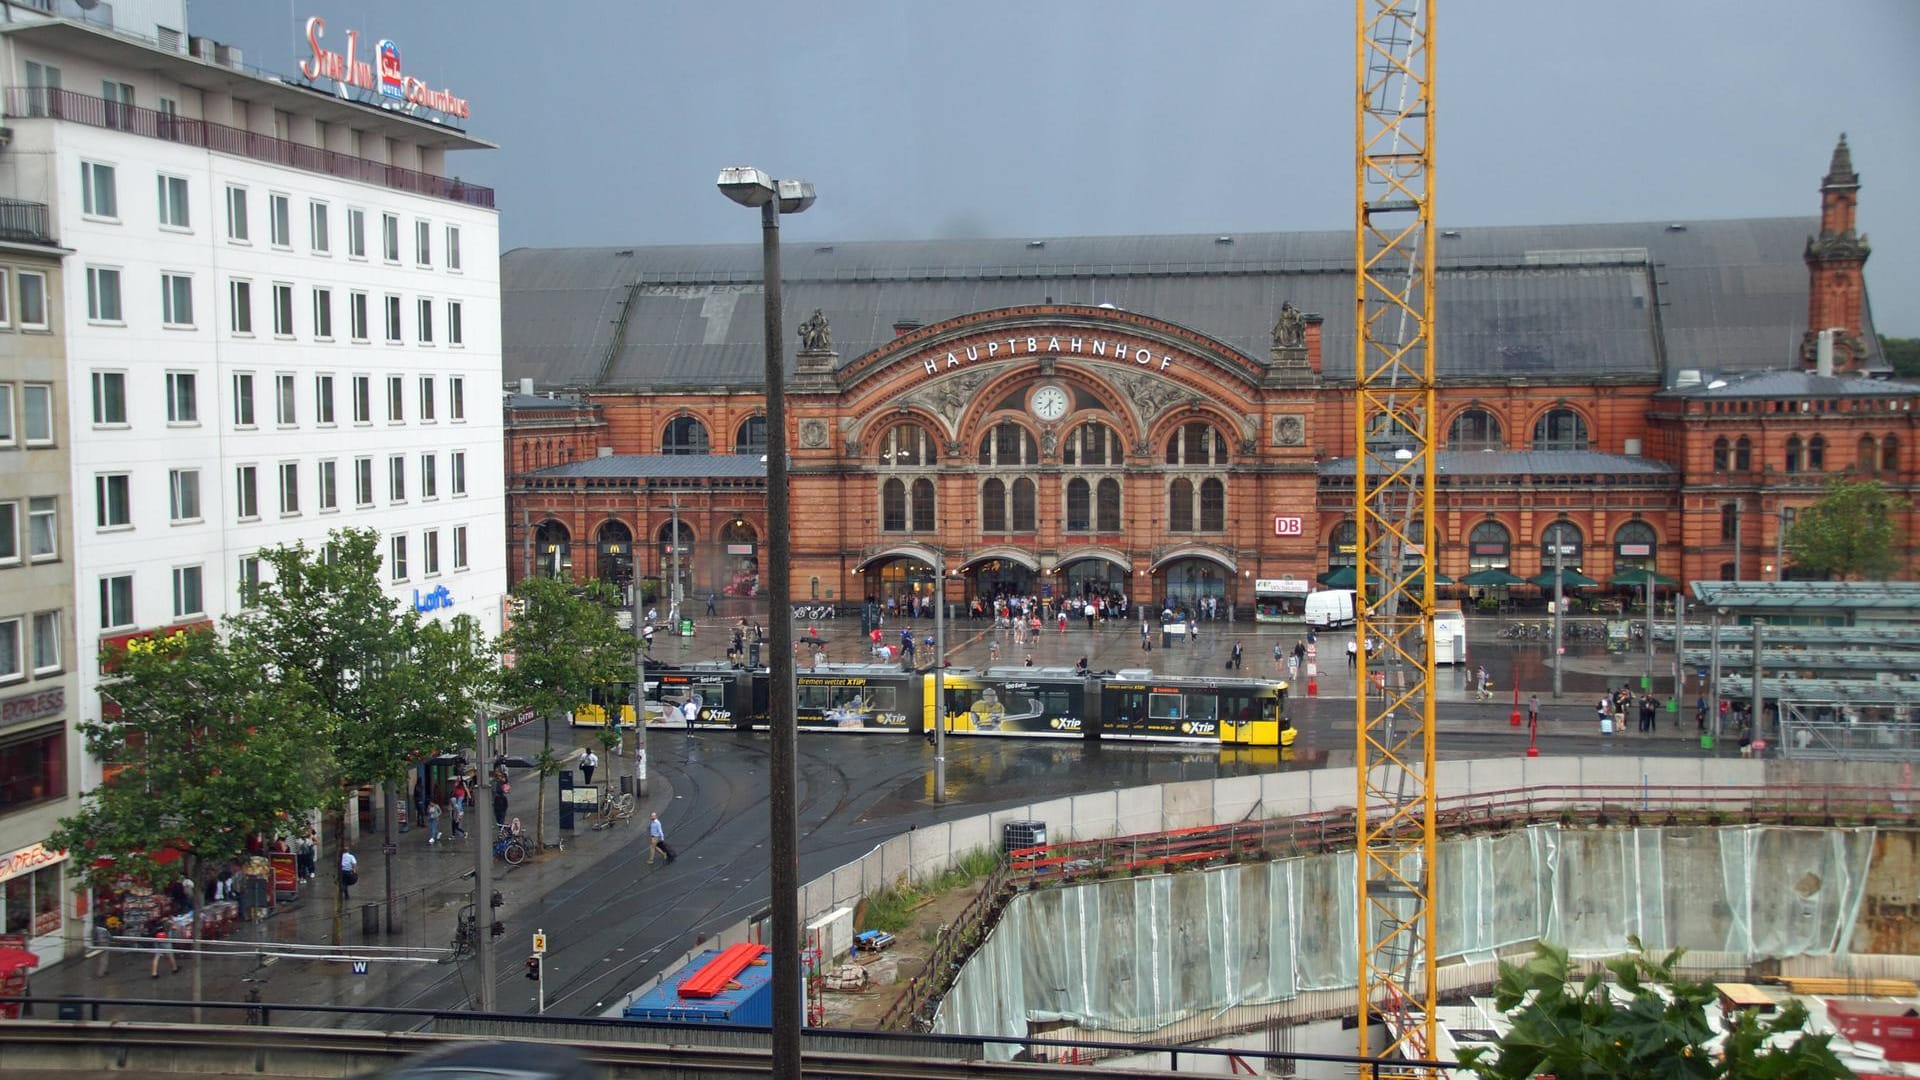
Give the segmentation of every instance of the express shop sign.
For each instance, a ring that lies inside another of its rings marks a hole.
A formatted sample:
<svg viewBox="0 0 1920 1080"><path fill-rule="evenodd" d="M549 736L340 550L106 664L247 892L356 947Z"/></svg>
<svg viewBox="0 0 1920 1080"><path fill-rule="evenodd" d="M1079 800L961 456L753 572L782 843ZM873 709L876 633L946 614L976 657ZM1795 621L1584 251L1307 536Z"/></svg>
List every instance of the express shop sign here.
<svg viewBox="0 0 1920 1080"><path fill-rule="evenodd" d="M346 53L333 52L322 45L325 23L322 17L311 17L306 23L306 37L313 56L299 64L300 73L309 80L331 79L343 97L350 86L375 93L394 101L423 106L455 117L466 118L471 114L469 102L447 90L434 90L426 82L403 73L399 45L390 39L378 39L370 54L362 51L360 33L355 30L346 31Z"/></svg>

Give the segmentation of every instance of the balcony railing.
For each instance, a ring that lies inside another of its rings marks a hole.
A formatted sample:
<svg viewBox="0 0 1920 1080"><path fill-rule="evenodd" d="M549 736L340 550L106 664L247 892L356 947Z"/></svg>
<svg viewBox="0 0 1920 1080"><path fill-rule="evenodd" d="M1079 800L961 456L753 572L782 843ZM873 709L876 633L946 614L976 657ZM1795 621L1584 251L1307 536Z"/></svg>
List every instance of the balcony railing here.
<svg viewBox="0 0 1920 1080"><path fill-rule="evenodd" d="M49 229L48 207L44 204L5 198L0 198L0 241L50 245L56 243Z"/></svg>
<svg viewBox="0 0 1920 1080"><path fill-rule="evenodd" d="M6 114L15 118L46 117L173 142L345 179L377 184L393 189L488 208L495 206L492 188L310 146L217 123L114 102L66 90L15 86L6 88Z"/></svg>

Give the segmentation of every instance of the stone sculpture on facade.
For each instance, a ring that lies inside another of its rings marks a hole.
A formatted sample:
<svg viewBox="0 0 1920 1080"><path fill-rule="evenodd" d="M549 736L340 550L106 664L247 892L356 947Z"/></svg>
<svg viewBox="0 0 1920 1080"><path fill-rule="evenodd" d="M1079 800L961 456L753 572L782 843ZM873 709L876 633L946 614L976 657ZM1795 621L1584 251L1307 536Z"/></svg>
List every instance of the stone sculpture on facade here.
<svg viewBox="0 0 1920 1080"><path fill-rule="evenodd" d="M1272 331L1273 345L1280 348L1302 348L1305 344L1305 316L1290 302L1283 302L1278 319Z"/></svg>
<svg viewBox="0 0 1920 1080"><path fill-rule="evenodd" d="M809 318L800 325L798 332L802 352L827 352L832 350L832 342L829 324L821 309L816 308Z"/></svg>

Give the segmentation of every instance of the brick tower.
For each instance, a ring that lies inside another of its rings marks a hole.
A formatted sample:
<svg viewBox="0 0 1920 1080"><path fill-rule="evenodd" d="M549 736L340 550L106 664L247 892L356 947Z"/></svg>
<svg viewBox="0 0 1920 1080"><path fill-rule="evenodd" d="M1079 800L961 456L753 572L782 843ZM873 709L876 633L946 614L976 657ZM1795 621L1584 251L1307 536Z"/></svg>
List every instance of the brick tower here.
<svg viewBox="0 0 1920 1080"><path fill-rule="evenodd" d="M1799 350L1801 367L1812 370L1816 363L1818 332L1828 328L1838 329L1834 347L1833 369L1836 373L1859 371L1868 363L1867 346L1861 334L1864 291L1863 267L1871 251L1865 236L1856 233L1857 194L1860 185L1843 132L1833 152L1829 170L1822 183L1822 209L1819 235L1808 239L1804 257L1810 276L1808 327Z"/></svg>

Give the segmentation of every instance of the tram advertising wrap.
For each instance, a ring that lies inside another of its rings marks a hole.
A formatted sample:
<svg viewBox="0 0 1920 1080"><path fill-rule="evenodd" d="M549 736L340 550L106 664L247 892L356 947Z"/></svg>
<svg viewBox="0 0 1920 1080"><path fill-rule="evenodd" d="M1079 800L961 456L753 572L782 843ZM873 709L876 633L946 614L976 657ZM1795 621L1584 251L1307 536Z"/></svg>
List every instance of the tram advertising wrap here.
<svg viewBox="0 0 1920 1080"><path fill-rule="evenodd" d="M1183 741L1216 740L1224 744L1262 746L1290 745L1297 732L1281 718L1286 683L1254 680L1207 680L1171 679L1133 682L1105 682L1101 687L1100 733L1101 737Z"/></svg>
<svg viewBox="0 0 1920 1080"><path fill-rule="evenodd" d="M1086 708L1087 680L1071 676L1051 678L1024 675L1004 676L990 672L982 674L948 674L945 679L945 720L948 733L1080 738L1088 736ZM926 698L932 699L932 678L926 678ZM935 718L928 715L922 729L931 731Z"/></svg>
<svg viewBox="0 0 1920 1080"><path fill-rule="evenodd" d="M650 728L687 728L685 706L691 700L695 709L694 728L743 728L766 723L765 679L754 680L749 673L721 665L662 670L648 680L649 699L660 702L664 707L659 713L649 708L647 720Z"/></svg>
<svg viewBox="0 0 1920 1080"><path fill-rule="evenodd" d="M909 704L917 711L922 694L921 677L883 665L862 665L839 668L832 673L801 673L796 676L796 721L801 729L823 728L848 732L909 732ZM860 671L861 666L875 669Z"/></svg>

